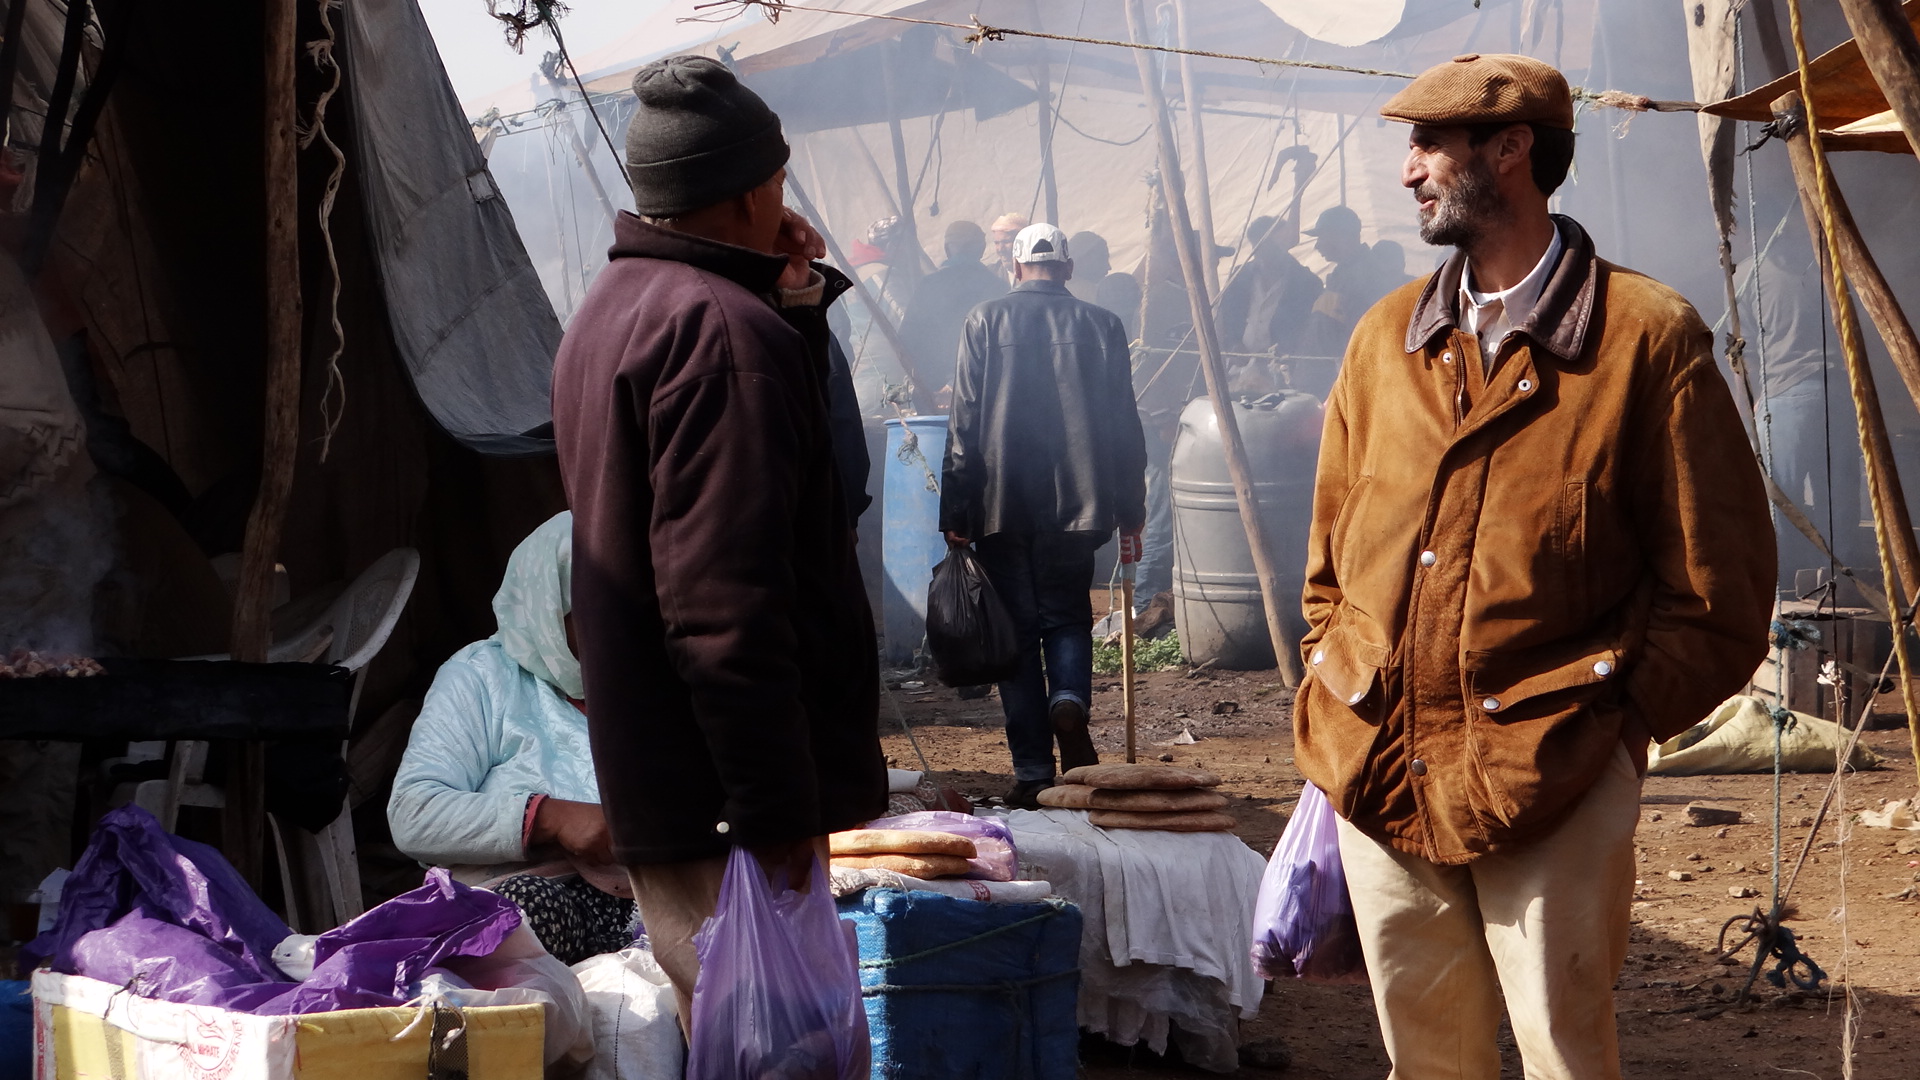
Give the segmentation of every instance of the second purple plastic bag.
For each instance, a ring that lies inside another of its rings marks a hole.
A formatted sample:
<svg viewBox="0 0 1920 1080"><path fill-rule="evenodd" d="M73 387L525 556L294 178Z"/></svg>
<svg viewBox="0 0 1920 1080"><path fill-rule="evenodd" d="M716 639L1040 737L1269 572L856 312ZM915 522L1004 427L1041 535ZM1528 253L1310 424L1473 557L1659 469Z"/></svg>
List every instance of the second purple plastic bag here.
<svg viewBox="0 0 1920 1080"><path fill-rule="evenodd" d="M871 1069L871 1048L858 973L858 951L853 925L840 921L822 863L815 862L807 894L788 888L783 872L772 886L755 857L737 846L730 855L714 915L693 938L701 966L693 997L686 1080L865 1080Z"/></svg>
<svg viewBox="0 0 1920 1080"><path fill-rule="evenodd" d="M1324 794L1314 785L1306 784L1263 876L1256 903L1251 954L1256 972L1266 979L1297 978L1315 982L1344 983L1364 982L1367 975L1340 854L1336 814Z"/></svg>

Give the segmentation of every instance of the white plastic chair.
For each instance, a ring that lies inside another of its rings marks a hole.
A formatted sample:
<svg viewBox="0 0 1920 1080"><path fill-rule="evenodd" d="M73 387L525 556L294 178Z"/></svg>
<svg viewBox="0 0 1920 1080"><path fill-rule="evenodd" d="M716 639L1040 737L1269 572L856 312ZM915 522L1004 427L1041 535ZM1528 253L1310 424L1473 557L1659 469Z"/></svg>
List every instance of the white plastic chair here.
<svg viewBox="0 0 1920 1080"><path fill-rule="evenodd" d="M402 547L387 553L362 572L318 618L269 646L269 662L321 662L354 672L348 718L351 731L367 666L385 645L407 603L418 576L420 560L417 550ZM349 802L344 801L339 815L316 835L269 819L279 858L290 923L300 928L299 903L288 855L289 842L303 850L307 867L317 866L323 875L328 912L313 911L313 930L337 926L364 911ZM168 832L175 829L180 806L225 807L224 790L203 781L208 744L199 740L176 743L168 778L136 784L131 801L154 814ZM226 660L225 654L188 659Z"/></svg>

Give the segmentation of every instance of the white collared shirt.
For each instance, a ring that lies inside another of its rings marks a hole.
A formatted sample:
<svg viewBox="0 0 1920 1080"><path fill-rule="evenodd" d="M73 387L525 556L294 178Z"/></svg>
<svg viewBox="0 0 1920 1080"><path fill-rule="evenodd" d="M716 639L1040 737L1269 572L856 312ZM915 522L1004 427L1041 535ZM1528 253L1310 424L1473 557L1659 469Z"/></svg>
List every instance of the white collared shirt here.
<svg viewBox="0 0 1920 1080"><path fill-rule="evenodd" d="M1472 268L1470 264L1462 274L1460 283L1462 324L1479 338L1484 371L1490 372L1501 345L1515 327L1515 317L1523 322L1538 302L1552 268L1557 264L1564 246L1557 226L1549 246L1535 267L1518 283L1506 290L1482 294L1471 287Z"/></svg>

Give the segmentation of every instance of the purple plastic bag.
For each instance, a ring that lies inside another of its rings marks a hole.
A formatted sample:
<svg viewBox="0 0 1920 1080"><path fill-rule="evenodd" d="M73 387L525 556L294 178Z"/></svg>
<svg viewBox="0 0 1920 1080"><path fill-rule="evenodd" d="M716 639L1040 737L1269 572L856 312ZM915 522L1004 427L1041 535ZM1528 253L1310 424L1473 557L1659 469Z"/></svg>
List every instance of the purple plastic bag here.
<svg viewBox="0 0 1920 1080"><path fill-rule="evenodd" d="M400 1005L411 996L411 986L428 967L455 956L485 956L493 952L521 922L520 910L503 897L455 882L441 869L429 870L426 883L317 938L314 969L305 982L292 982L272 963L273 948L292 933L246 885L229 863L212 848L166 833L149 813L131 806L108 812L64 888L58 921L22 953L26 964L48 959L55 970L130 987L142 996L184 1004L208 1005L259 1015L280 1015Z"/></svg>
<svg viewBox="0 0 1920 1080"><path fill-rule="evenodd" d="M858 951L853 924L840 921L822 862L814 862L807 894L789 889L782 870L772 886L756 858L737 846L730 856L714 914L694 937L701 968L694 990L685 1080L866 1080L871 1070L871 1047L857 968Z"/></svg>
<svg viewBox="0 0 1920 1080"><path fill-rule="evenodd" d="M939 831L964 836L975 841L977 856L969 861L972 868L965 878L992 881L1012 881L1018 878L1018 857L1009 828L998 818L977 816L949 811L925 811L877 819L866 824L863 828Z"/></svg>
<svg viewBox="0 0 1920 1080"><path fill-rule="evenodd" d="M1366 982L1364 959L1340 855L1336 813L1317 786L1307 783L1263 876L1256 903L1251 954L1255 972L1268 979L1293 978L1326 983Z"/></svg>

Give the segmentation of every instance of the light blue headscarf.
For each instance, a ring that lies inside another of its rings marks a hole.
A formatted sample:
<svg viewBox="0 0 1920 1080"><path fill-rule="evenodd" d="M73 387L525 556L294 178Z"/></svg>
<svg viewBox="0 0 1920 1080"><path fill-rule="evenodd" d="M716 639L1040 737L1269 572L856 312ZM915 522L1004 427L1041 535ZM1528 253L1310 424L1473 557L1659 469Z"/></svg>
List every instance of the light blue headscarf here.
<svg viewBox="0 0 1920 1080"><path fill-rule="evenodd" d="M501 587L492 601L499 631L494 635L508 656L530 673L572 699L584 700L584 685L579 662L568 645L563 618L571 609L571 570L572 512L564 510L538 527L512 552Z"/></svg>

